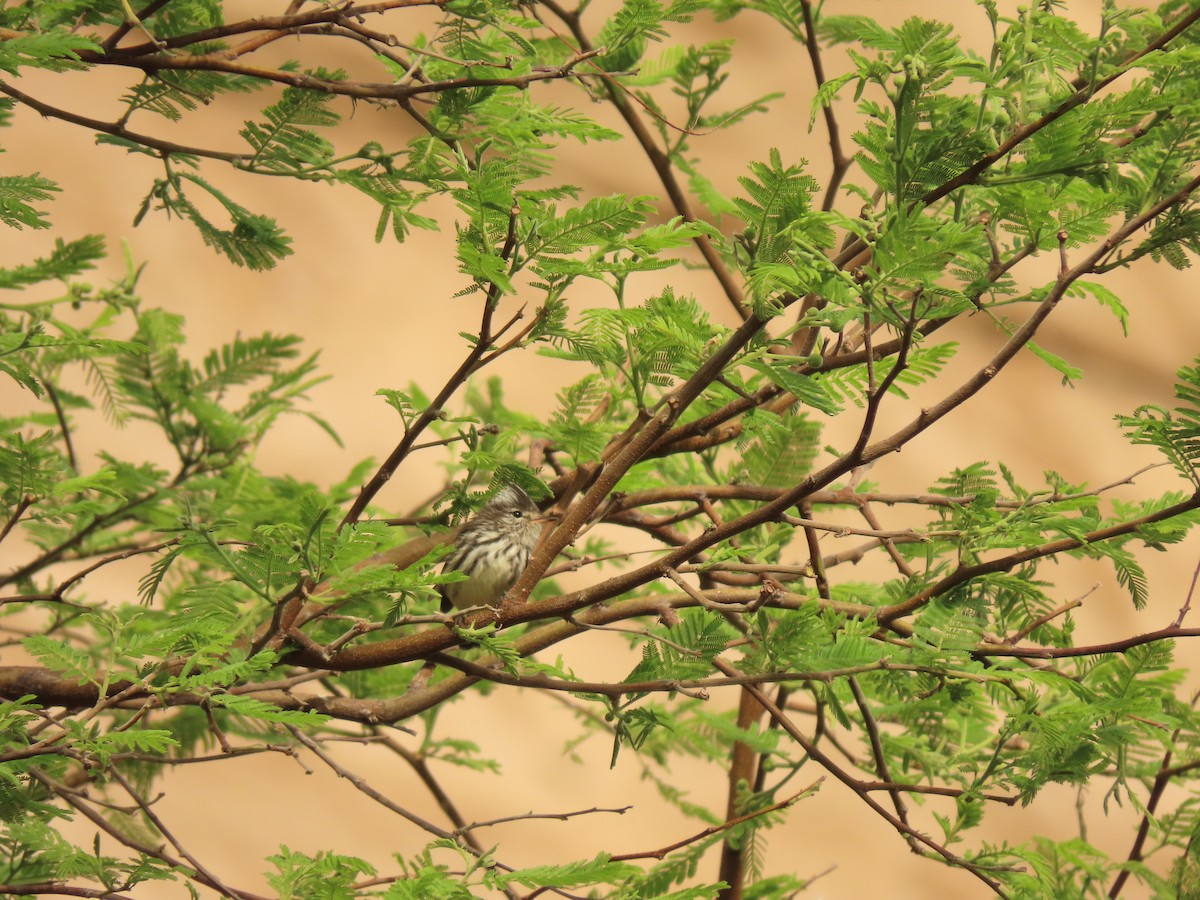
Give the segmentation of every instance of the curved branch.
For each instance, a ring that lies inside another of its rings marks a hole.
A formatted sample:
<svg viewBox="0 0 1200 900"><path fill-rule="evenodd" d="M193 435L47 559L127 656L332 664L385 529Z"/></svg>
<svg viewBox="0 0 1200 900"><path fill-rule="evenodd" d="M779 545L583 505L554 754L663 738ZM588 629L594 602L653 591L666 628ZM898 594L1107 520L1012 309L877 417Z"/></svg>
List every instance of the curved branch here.
<svg viewBox="0 0 1200 900"><path fill-rule="evenodd" d="M1087 545L1134 533L1140 527L1169 519L1200 508L1200 490L1190 498L1143 517L1093 531L1080 538L1066 538L1023 549L996 559L969 566L964 566L917 594L899 603L880 608L875 617L881 625L887 625L899 618L911 614L934 598L945 594L956 587L982 575L1008 571L1025 562L1074 550Z"/></svg>
<svg viewBox="0 0 1200 900"><path fill-rule="evenodd" d="M846 156L841 144L839 124L830 104L822 104L822 111L828 137L832 168L822 204L822 211L830 211L833 207L839 186L853 159ZM799 0L804 21L804 41L818 89L827 83L817 33L812 0Z"/></svg>
<svg viewBox="0 0 1200 900"><path fill-rule="evenodd" d="M951 865L965 869L984 883L999 897L1009 897L998 881L988 875L980 866L958 855L907 824L875 801L864 788L863 783L846 772L801 732L785 713L754 685L748 683L744 689L751 693L767 712L802 748L810 758L850 789L877 814L905 837L924 845L943 858ZM742 674L731 665L718 657L713 660L718 669L731 676Z"/></svg>
<svg viewBox="0 0 1200 900"><path fill-rule="evenodd" d="M686 193L677 178L669 156L660 149L649 130L623 92L622 87L606 76L603 82L610 101L624 120L654 169L676 212L688 222L698 221ZM745 320L751 316L741 288L729 270L719 252L705 235L699 234L693 240L735 311ZM594 52L595 48L583 31L578 14L565 9L555 0L539 0L539 4L552 11L568 28L582 52Z"/></svg>
<svg viewBox="0 0 1200 900"><path fill-rule="evenodd" d="M280 16L267 16L247 19L164 39L158 44L148 42L103 53L83 51L79 54L84 61L100 63L131 56L138 56L157 52L161 49L178 49L200 43L215 41L241 34L263 31L291 31L302 27L328 23L337 23L344 19L382 13L393 9L445 5L446 0L382 0L376 3L327 6L306 12Z"/></svg>

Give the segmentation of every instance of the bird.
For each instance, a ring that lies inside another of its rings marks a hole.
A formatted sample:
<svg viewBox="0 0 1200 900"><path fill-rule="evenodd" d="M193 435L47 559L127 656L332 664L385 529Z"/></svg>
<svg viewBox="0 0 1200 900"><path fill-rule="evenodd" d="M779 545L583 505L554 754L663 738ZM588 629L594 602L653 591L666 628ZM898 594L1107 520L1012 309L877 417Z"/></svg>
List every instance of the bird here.
<svg viewBox="0 0 1200 900"><path fill-rule="evenodd" d="M527 565L544 523L552 518L541 514L537 506L525 491L514 483L502 487L462 528L442 569L443 573L457 571L467 576L467 580L442 584L437 587L442 598L441 612L448 612L452 607L463 609L481 606L496 606L517 580Z"/></svg>

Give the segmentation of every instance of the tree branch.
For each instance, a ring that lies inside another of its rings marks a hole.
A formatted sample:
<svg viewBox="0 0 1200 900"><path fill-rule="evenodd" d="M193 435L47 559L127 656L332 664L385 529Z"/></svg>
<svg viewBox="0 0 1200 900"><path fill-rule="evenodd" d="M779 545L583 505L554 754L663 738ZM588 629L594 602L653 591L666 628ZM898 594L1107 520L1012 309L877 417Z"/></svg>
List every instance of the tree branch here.
<svg viewBox="0 0 1200 900"><path fill-rule="evenodd" d="M949 849L917 831L881 806L863 789L863 783L854 778L842 769L827 755L804 736L786 714L773 703L763 692L753 685L744 686L766 710L769 715L799 744L810 758L849 788L875 812L905 837L917 841L943 858L951 865L965 869L989 887L997 896L1008 897L999 882L989 875L978 865L953 853ZM718 657L712 661L717 668L732 678L741 674L731 665Z"/></svg>

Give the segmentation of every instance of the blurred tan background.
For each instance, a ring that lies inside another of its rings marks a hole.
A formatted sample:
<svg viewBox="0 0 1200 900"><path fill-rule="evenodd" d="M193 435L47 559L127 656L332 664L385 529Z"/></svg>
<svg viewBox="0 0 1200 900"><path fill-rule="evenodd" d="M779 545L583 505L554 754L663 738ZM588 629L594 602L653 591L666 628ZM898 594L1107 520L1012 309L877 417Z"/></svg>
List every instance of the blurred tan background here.
<svg viewBox="0 0 1200 900"><path fill-rule="evenodd" d="M159 172L151 159L97 146L87 130L18 110L0 166L4 174L40 171L65 189L50 208L56 236L106 235L112 257L95 278L98 284L121 274L121 241L137 262L149 261L139 287L145 302L184 314L194 358L235 334L298 332L334 378L314 391L314 406L346 441L344 450L298 416L283 422L258 453L263 470L329 485L363 457L384 458L399 437L398 419L373 392L415 381L432 393L466 352L457 332L476 327L476 301L452 297L466 282L455 270L451 205L434 204L446 224L440 233L416 232L405 245L372 242L376 209L349 191L253 177L205 164L205 174L250 210L275 216L293 237L295 254L266 274L239 270L207 249L192 226L151 213L136 230L130 223L143 195ZM952 467L978 460L1005 460L1031 488L1047 468L1095 486L1118 480L1157 458L1124 442L1111 417L1146 402L1170 403L1174 370L1200 350L1200 314L1194 276L1149 264L1107 278L1133 313L1130 339L1123 340L1116 320L1092 301L1065 302L1040 335L1041 344L1085 369L1086 377L1072 388L1030 355L1008 366L990 389L868 476L894 490L923 490ZM470 736L503 765L502 791L491 778L440 770L470 820L635 804L624 816L601 814L561 821L529 820L479 832L513 866L654 849L701 829L658 800L631 751L610 771L608 741L597 737L565 753L563 711L556 699L502 689L456 702L444 715L444 732ZM314 773L274 754L168 772L158 810L188 848L232 884L265 892L262 859L283 844L306 852L322 848L363 856L389 872L391 853L413 854L426 838L308 758ZM806 895L817 898L983 897L984 889L970 876L912 856L899 836L836 783L827 783L817 796L792 809L786 825L764 834L768 871L812 876L830 869ZM737 39L726 107L778 90L789 91L770 113L693 140L717 186L732 194L746 163L779 146L787 163L806 157L818 179L829 171L822 124L806 132L813 82L804 54L764 18L748 13L728 24L705 19L681 33L691 42L728 37ZM1079 641L1101 641L1161 627L1175 618L1200 553L1194 538L1164 554L1142 552L1154 596L1149 609L1137 614L1107 566L1065 563L1052 570L1063 601L1091 592L1079 614ZM567 147L560 179L585 186L587 193L661 193L652 169L631 145ZM129 72L23 78L20 86L45 102L113 121ZM1062 839L1078 833L1074 791L1049 791L1028 809L989 809L987 839L1023 841L1038 833ZM148 115L134 117L133 128L183 141L236 150L241 119L255 116L265 96L220 101L176 130ZM511 355L494 373L505 378L511 406L544 413L563 384L581 376L580 369L530 354ZM436 806L407 769L384 750L346 745L337 758L390 797L441 824ZM923 399L936 398L1003 340L983 319L965 319L937 336L962 341L964 351L938 384L886 409L878 434L910 419ZM866 14L890 24L913 14L951 20L970 45L984 48L988 22L969 0L933 7L904 0L847 0L826 4L829 12ZM616 638L592 635L571 643L569 661L584 678L616 680L633 662ZM377 501L400 514L427 497L443 478L435 452L412 459ZM634 283L635 295L650 296L667 283L700 299L719 321L733 321L711 278L678 268ZM359 107L335 140L347 149L382 130L396 146L412 132L402 113ZM1110 804L1110 822L1092 821L1088 839L1123 858L1133 837L1134 810ZM726 787L719 770L693 763L681 770L696 802L722 809ZM90 582L90 598L130 602L140 570L130 568ZM14 264L49 250L47 233L7 232L3 263ZM166 462L166 450L133 425L120 434L132 453ZM1117 496L1149 496L1176 481L1163 470L1142 476ZM561 85L534 88L537 100L583 104L581 95ZM1099 20L1100 0L1074 0L1070 11L1092 30ZM228 17L278 12L283 3L229 3ZM1056 259L1027 264L1023 277L1039 283L1052 277ZM111 435L79 434L84 465ZM574 308L611 302L601 291L572 293ZM837 48L825 53L829 75L846 70ZM1195 665L1198 644L1178 650L1180 665ZM183 892L150 887L138 897L183 897ZM1100 809L1099 786L1079 800L1087 810ZM279 42L274 58L302 53L296 42ZM356 70L359 58L347 48L346 59L321 61ZM586 111L616 126L608 109L588 105ZM389 30L403 31L406 14L392 13ZM848 127L853 107L845 101L838 107ZM838 572L837 579L866 578L869 572ZM587 22L594 32L602 20L598 8ZM505 300L508 311L532 297ZM715 878L715 858L700 877Z"/></svg>

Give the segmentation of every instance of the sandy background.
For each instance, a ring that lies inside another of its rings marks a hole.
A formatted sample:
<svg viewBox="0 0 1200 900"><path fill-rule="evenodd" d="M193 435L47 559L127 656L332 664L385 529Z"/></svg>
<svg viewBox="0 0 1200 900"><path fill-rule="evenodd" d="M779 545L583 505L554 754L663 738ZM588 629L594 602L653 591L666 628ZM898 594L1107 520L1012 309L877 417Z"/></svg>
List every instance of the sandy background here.
<svg viewBox="0 0 1200 900"><path fill-rule="evenodd" d="M314 391L314 408L331 421L345 442L344 450L299 417L283 422L258 453L262 469L328 485L363 457L383 458L399 437L398 422L374 392L379 387L404 388L412 379L435 391L465 352L456 332L476 326L475 303L452 297L464 284L453 259L453 229L415 233L405 245L372 242L376 210L349 191L246 176L212 165L204 172L246 207L278 218L293 238L295 254L270 273L241 271L206 249L192 226L152 214L135 230L131 218L157 171L152 160L94 144L88 131L21 111L5 139L4 173L39 171L65 188L51 209L57 235L105 234L113 255L95 281L119 276L121 241L137 261L150 261L139 287L145 302L185 314L194 357L235 334L298 332L335 378ZM1116 320L1089 300L1065 302L1041 334L1041 343L1085 369L1087 377L1073 388L1031 356L1009 366L990 389L870 475L894 490L922 490L957 463L1003 459L1032 487L1046 468L1094 485L1115 481L1157 458L1124 442L1111 418L1144 402L1169 403L1174 370L1200 350L1200 318L1194 276L1150 264L1106 279L1133 310L1130 340L1123 340ZM554 699L502 689L485 698L470 696L446 711L447 730L470 736L504 766L504 782L445 771L466 816L478 820L527 812L635 805L627 814L517 823L481 833L483 840L501 842L504 862L525 865L652 849L700 829L658 801L631 752L611 771L607 741L592 738L568 758L560 732L564 711ZM165 779L158 809L188 848L236 886L265 891L261 859L282 844L362 855L390 871L389 854L415 852L424 837L314 763L312 775L290 760L272 756L182 768ZM818 796L793 810L786 826L765 834L768 870L814 875L833 866L808 895L829 898L882 897L900 899L983 896L974 878L913 857L900 838L840 786L828 782ZM781 88L792 91L770 114L694 140L718 186L732 192L746 162L780 146L787 162L806 156L819 179L828 171L823 132L806 133L812 80L803 54L760 18L749 14L729 24L703 23L706 37L737 40L728 106ZM1162 626L1175 617L1200 551L1194 539L1166 554L1142 553L1154 594L1150 608L1136 614L1109 567L1070 563L1054 569L1063 601L1091 592L1080 616L1080 641L1112 639ZM564 178L594 193L659 193L652 169L630 146L592 145L566 150ZM23 79L21 87L47 102L115 120L127 72ZM551 409L557 389L582 374L577 367L527 354L511 357L493 373L506 379L510 405L537 412ZM1030 809L990 811L989 838L1019 840L1039 832L1061 838L1077 834L1073 791L1044 794ZM403 765L379 749L346 746L338 757L389 797L441 823L433 802ZM878 434L910 419L921 400L939 396L1002 338L985 321L967 319L942 332L964 344L964 352L941 383L886 409ZM256 115L256 104L230 97L175 131L147 116L133 123L151 133L234 149L241 119ZM986 20L967 0L937 8L899 0L858 0L829 5L892 22L916 13L948 18L975 47L985 41ZM405 513L441 480L437 456L417 456L377 499L383 508ZM616 679L628 671L627 650L606 635L573 641L570 660L583 677ZM651 296L663 282L695 295L723 322L733 321L714 283L702 273L677 270L635 283L640 296ZM336 139L346 148L381 129L398 145L411 131L402 114L360 108ZM680 771L697 801L721 808L726 785L715 768L685 763ZM1088 833L1093 842L1123 856L1132 837L1127 806ZM6 233L6 264L44 253L52 240L43 232ZM129 569L93 583L92 599L130 600L139 570ZM168 451L134 426L119 435L134 452L165 463ZM1162 471L1144 476L1122 496L1147 496L1174 481ZM81 434L78 452L85 462L113 437ZM1026 267L1026 278L1048 279L1056 261L1045 257ZM538 99L578 102L572 92L555 86L536 89ZM1099 0L1070 4L1086 22L1098 21ZM575 292L577 308L610 301L600 292ZM278 3L239 3L230 9L274 12ZM830 75L845 69L836 49L826 55ZM1086 808L1097 809L1102 800L1099 787L1082 798ZM1180 664L1195 665L1195 646L1180 648ZM138 897L184 896L152 887ZM300 52L294 44L277 48L282 55ZM506 311L530 298L505 300ZM606 122L606 109L587 109ZM338 64L355 69L353 54Z"/></svg>

